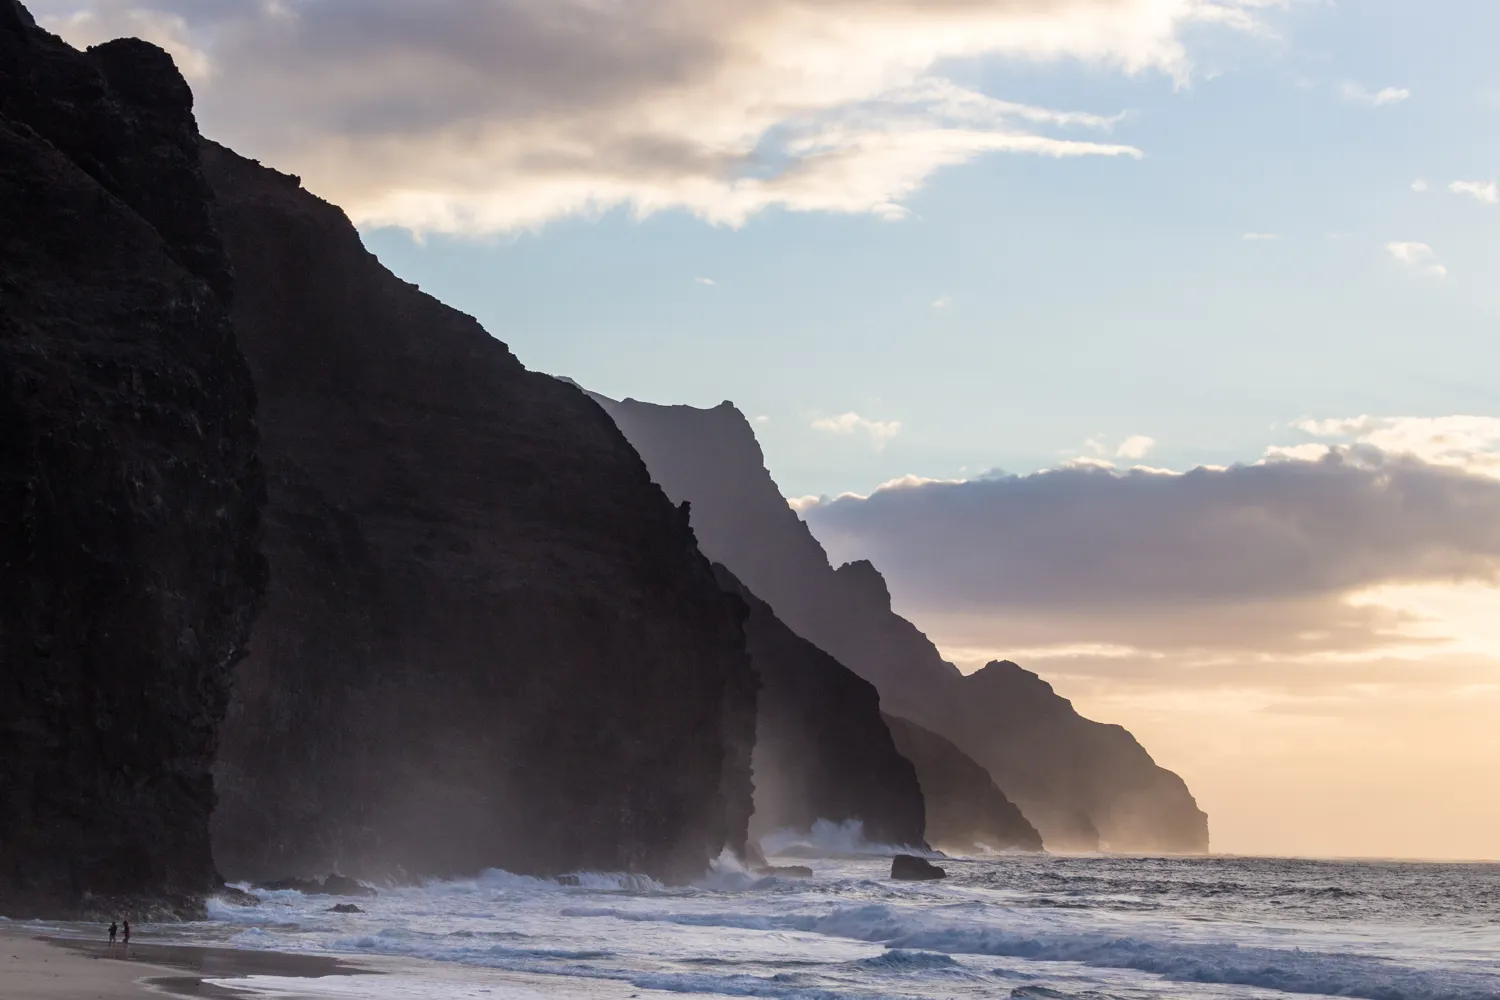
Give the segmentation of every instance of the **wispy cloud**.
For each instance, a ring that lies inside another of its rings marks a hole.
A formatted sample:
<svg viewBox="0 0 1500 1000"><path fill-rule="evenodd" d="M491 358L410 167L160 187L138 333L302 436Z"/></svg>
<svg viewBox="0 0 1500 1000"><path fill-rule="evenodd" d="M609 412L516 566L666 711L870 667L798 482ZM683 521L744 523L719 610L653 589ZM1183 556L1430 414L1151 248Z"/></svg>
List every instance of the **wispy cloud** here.
<svg viewBox="0 0 1500 1000"><path fill-rule="evenodd" d="M718 283L714 279L700 276L695 278L694 281L698 284L705 286L714 286Z"/></svg>
<svg viewBox="0 0 1500 1000"><path fill-rule="evenodd" d="M1437 278L1445 278L1448 273L1447 268L1438 262L1435 252L1428 244L1420 242L1398 242L1387 243L1384 248L1396 262L1429 276Z"/></svg>
<svg viewBox="0 0 1500 1000"><path fill-rule="evenodd" d="M1340 86L1340 94L1347 100L1373 107L1380 107L1404 102L1412 96L1409 89L1389 86L1376 91L1369 90L1358 84L1346 83Z"/></svg>
<svg viewBox="0 0 1500 1000"><path fill-rule="evenodd" d="M1251 242L1264 242L1275 241L1279 239L1279 235L1274 233L1252 232L1248 232L1242 235L1243 240Z"/></svg>
<svg viewBox="0 0 1500 1000"><path fill-rule="evenodd" d="M197 75L197 112L207 131L255 157L300 173L308 187L346 207L356 223L465 234L532 228L564 215L596 215L620 206L639 216L680 208L714 223L736 225L769 208L904 217L907 200L943 168L1002 152L1052 157L1140 157L1139 148L1113 137L1123 109L1042 108L963 86L943 73L952 61L983 57L1052 62L1072 60L1124 73L1159 72L1181 83L1193 74L1183 34L1206 20L1246 33L1261 29L1265 0L1065 0L839 3L822 0L554 0L285 0L237 3L178 0L36 0L46 24L80 43L123 32L164 43Z"/></svg>
<svg viewBox="0 0 1500 1000"><path fill-rule="evenodd" d="M948 296L942 296L932 302L931 307L935 310L941 311L949 309L953 304L952 298Z"/></svg>
<svg viewBox="0 0 1500 1000"><path fill-rule="evenodd" d="M1461 181L1457 180L1449 184L1449 190L1453 193L1472 197L1484 204L1493 205L1500 201L1500 189L1494 181Z"/></svg>
<svg viewBox="0 0 1500 1000"><path fill-rule="evenodd" d="M1424 179L1418 178L1411 183L1411 190L1416 193L1426 193L1429 189L1428 182Z"/></svg>
<svg viewBox="0 0 1500 1000"><path fill-rule="evenodd" d="M847 412L836 416L816 418L810 424L812 429L840 436L864 436L878 449L884 448L886 444L900 433L902 425L899 421L885 421L868 419L854 412Z"/></svg>

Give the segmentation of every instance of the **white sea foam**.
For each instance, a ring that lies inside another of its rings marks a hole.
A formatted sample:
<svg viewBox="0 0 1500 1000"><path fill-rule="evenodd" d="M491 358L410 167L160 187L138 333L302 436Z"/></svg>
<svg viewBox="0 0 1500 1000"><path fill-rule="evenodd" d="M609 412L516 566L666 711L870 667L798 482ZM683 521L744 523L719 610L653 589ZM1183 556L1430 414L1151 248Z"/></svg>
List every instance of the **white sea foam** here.
<svg viewBox="0 0 1500 1000"><path fill-rule="evenodd" d="M928 857L942 857L941 853L914 846L890 844L871 841L866 838L862 820L849 820L837 822L819 818L809 831L782 829L763 835L759 841L763 852L768 856L811 858L827 858L890 857L897 854L916 854Z"/></svg>
<svg viewBox="0 0 1500 1000"><path fill-rule="evenodd" d="M258 907L211 904L212 922L193 930L240 947L433 960L479 975L524 976L529 990L555 983L558 996L615 996L626 987L689 993L810 1000L1013 996L1014 1000L1101 1000L1161 995L1166 985L1179 1000L1270 1000L1290 994L1317 994L1379 1000L1500 1000L1500 867L1359 865L1226 859L1030 858L946 861L952 877L941 883L893 883L884 858L816 861L814 879L758 878L727 858L696 885L681 888L617 875L578 876L573 885L492 871L474 879L383 891L358 914L329 914L332 899L270 892ZM409 978L392 977L379 988L418 990L401 996L427 996Z"/></svg>

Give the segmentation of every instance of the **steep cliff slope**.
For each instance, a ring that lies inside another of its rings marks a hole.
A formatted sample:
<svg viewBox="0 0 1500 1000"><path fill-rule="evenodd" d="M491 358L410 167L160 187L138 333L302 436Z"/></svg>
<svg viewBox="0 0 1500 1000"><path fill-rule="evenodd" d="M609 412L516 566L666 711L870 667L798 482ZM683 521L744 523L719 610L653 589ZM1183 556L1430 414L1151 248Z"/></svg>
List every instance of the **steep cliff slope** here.
<svg viewBox="0 0 1500 1000"><path fill-rule="evenodd" d="M761 683L753 762L755 792L751 831L756 836L782 829L809 831L818 819L861 822L866 839L883 844L923 845L926 808L913 764L899 753L881 716L877 689L780 622L772 610L720 564L714 571L724 589L742 598L751 609L745 626L750 654Z"/></svg>
<svg viewBox="0 0 1500 1000"><path fill-rule="evenodd" d="M210 145L203 155L238 278L234 317L260 393L271 585L234 697L219 765L224 800L215 818L215 849L226 875L449 873L501 866L513 871L633 870L670 878L700 873L724 846L743 847L749 813L756 680L743 644L743 604L720 590L682 511L668 501L607 415L580 390L527 369L475 322L392 276L366 249L342 212L302 190L297 180Z"/></svg>
<svg viewBox="0 0 1500 1000"><path fill-rule="evenodd" d="M207 833L214 794L210 769L233 669L250 628L265 570L256 546L263 487L255 458L254 393L226 311L232 282L199 166L191 94L166 53L138 41L116 41L81 54L36 28L23 8L0 0L0 913L26 916L190 900L218 884Z"/></svg>
<svg viewBox="0 0 1500 1000"><path fill-rule="evenodd" d="M1084 849L1203 851L1208 847L1207 821L1178 777L1158 767L1128 732L1085 719L1032 673L1002 668L964 678L912 624L893 612L884 578L866 561L832 569L820 544L786 503L772 479L749 422L728 402L709 410L598 398L645 460L654 477L672 499L691 502L693 524L704 551L736 573L790 628L878 686L884 709L942 735L985 768L1054 849Z"/></svg>
<svg viewBox="0 0 1500 1000"><path fill-rule="evenodd" d="M971 752L1043 832L1049 844L1063 850L1091 848L1096 840L1111 851L1195 853L1208 849L1207 820L1179 775L1155 765L1148 753L1125 728L1084 719L1040 677L1007 661L993 663L963 679L951 715L950 732L959 734Z"/></svg>
<svg viewBox="0 0 1500 1000"><path fill-rule="evenodd" d="M988 771L942 737L907 720L887 715L885 719L898 751L913 764L926 797L926 828L928 841L935 847L958 853L972 853L977 849L1039 851L1043 846L1041 835L996 785Z"/></svg>

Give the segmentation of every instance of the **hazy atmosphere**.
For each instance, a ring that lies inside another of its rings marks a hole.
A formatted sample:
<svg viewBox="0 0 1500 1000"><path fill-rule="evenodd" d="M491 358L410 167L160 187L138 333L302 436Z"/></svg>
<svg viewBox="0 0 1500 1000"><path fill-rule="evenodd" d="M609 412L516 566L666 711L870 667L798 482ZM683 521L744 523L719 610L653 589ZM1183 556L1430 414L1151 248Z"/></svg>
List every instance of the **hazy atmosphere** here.
<svg viewBox="0 0 1500 1000"><path fill-rule="evenodd" d="M773 477L835 561L872 559L902 612L966 673L1005 658L1038 672L1089 717L1128 727L1161 765L1182 775L1209 816L1216 853L1500 859L1500 728L1500 63L1500 4L1382 0L550 0L35 0L37 21L78 46L134 34L166 47L192 86L203 134L288 173L345 210L387 267L481 322L525 363L615 398L711 406L729 398L751 418Z"/></svg>

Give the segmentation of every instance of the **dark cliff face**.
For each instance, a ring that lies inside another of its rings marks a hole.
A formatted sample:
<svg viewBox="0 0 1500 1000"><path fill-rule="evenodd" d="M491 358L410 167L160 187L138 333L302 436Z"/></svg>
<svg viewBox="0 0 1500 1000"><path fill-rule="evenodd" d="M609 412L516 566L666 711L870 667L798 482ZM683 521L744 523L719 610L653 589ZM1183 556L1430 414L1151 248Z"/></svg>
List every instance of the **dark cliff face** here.
<svg viewBox="0 0 1500 1000"><path fill-rule="evenodd" d="M913 764L900 754L881 716L877 689L824 652L793 632L721 564L714 566L723 589L742 598L751 609L745 626L750 654L761 683L753 762L755 806L751 827L754 836L785 829L807 832L819 818L835 822L860 821L867 840L878 843L911 846L923 845L926 808Z"/></svg>
<svg viewBox="0 0 1500 1000"><path fill-rule="evenodd" d="M953 715L953 731L964 733L977 758L1023 807L1045 834L1051 829L1048 844L1059 849L1093 849L1097 846L1113 851L1194 853L1208 850L1208 821L1179 775L1158 766L1128 730L1083 718L1036 675L1008 662L995 662L963 679Z"/></svg>
<svg viewBox="0 0 1500 1000"><path fill-rule="evenodd" d="M744 605L719 589L689 527L687 511L671 505L607 415L575 386L527 370L477 323L389 274L367 250L341 211L300 189L298 182L212 145L203 154L237 276L235 320L260 393L263 452L269 483L266 547L272 569L268 599L236 688L219 765L223 802L215 818L215 849L226 875L257 877L341 871L351 875L449 874L495 867L541 874L582 868L641 871L668 878L699 874L724 847L743 849L748 819L756 680L743 644Z"/></svg>
<svg viewBox="0 0 1500 1000"><path fill-rule="evenodd" d="M264 577L256 541L263 488L255 455L254 392L227 313L232 280L199 164L191 94L166 53L138 41L118 41L80 53L35 27L22 7L0 0L0 911L13 915L64 914L190 899L219 885L210 850L211 767L234 666L242 653Z"/></svg>
<svg viewBox="0 0 1500 1000"><path fill-rule="evenodd" d="M1196 852L1208 849L1207 820L1178 776L1157 766L1127 731L1086 720L1036 676L1016 668L985 671L965 679L917 628L893 612L886 584L875 567L862 560L832 569L820 544L786 503L769 473L749 422L729 403L707 410L597 397L646 461L654 477L673 500L691 502L694 529L706 554L727 566L791 628L876 685L886 711L938 733L984 767L1053 849Z"/></svg>
<svg viewBox="0 0 1500 1000"><path fill-rule="evenodd" d="M783 622L879 687L886 710L917 719L934 717L942 706L933 678L958 679L959 673L910 622L890 613L884 579L867 563L853 563L834 571L821 545L781 494L768 469L751 425L730 402L708 409L611 400L595 395L645 460L653 477L673 500L691 500L694 528L708 556L730 568L749 588L772 605Z"/></svg>
<svg viewBox="0 0 1500 1000"><path fill-rule="evenodd" d="M990 773L941 736L902 718L884 717L898 751L912 763L927 799L926 816L927 839L934 847L962 854L981 850L1002 851L1008 850L1039 851L1043 846L1041 835L997 786Z"/></svg>

